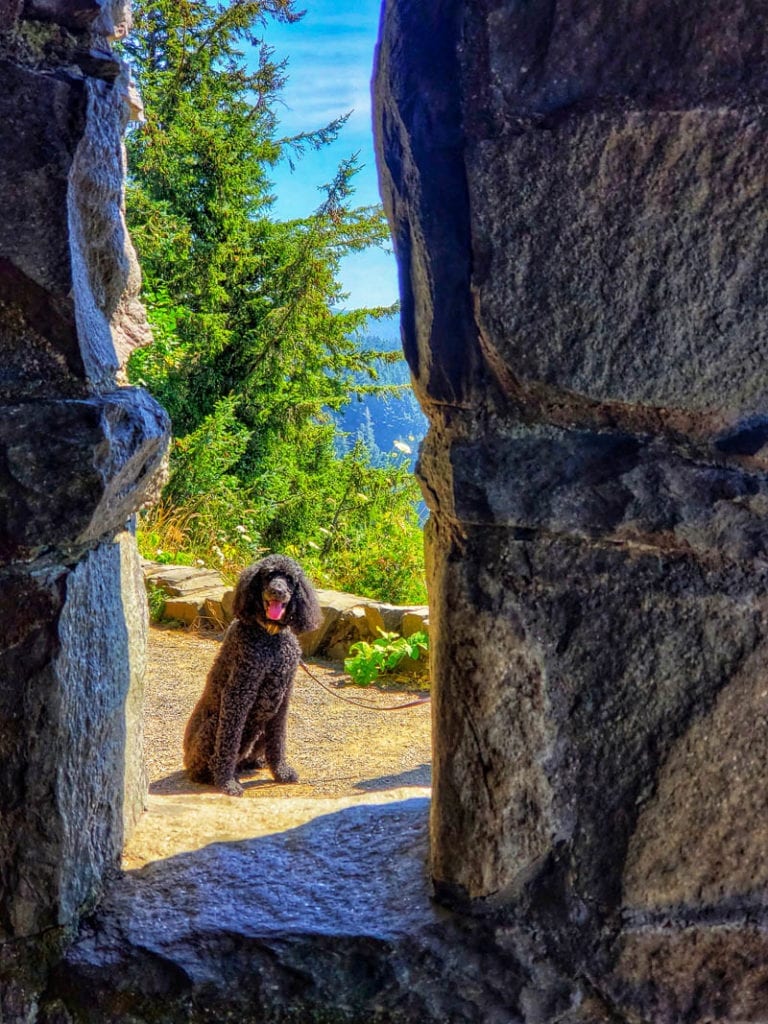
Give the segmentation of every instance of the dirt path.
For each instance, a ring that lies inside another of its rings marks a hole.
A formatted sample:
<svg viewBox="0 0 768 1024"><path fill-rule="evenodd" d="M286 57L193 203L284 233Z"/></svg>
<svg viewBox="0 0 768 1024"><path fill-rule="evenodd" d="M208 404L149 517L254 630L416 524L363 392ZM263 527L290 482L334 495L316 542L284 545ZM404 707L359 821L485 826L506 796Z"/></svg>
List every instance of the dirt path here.
<svg viewBox="0 0 768 1024"><path fill-rule="evenodd" d="M248 798L338 797L409 786L430 785L430 704L397 712L366 710L343 703L326 691L299 669L288 722L288 758L299 774L299 784L277 785L266 770L241 778ZM145 733L150 792L157 795L212 792L210 788L188 782L182 770L182 738L187 719L202 690L205 677L219 647L219 640L180 630L152 628L150 636L145 705ZM344 685L340 694L384 706L404 702L410 695ZM349 681L337 665L312 661L309 669L332 688Z"/></svg>

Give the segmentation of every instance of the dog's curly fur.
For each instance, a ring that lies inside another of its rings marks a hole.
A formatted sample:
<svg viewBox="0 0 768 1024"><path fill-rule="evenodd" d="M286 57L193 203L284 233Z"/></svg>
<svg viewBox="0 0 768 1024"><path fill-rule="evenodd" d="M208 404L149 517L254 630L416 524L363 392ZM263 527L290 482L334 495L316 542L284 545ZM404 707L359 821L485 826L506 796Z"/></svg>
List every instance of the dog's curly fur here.
<svg viewBox="0 0 768 1024"><path fill-rule="evenodd" d="M277 782L295 782L299 776L285 761L285 739L288 704L301 651L295 635L319 626L320 616L316 595L299 565L285 556L271 555L243 571L237 583L234 599L234 620L227 630L219 653L207 677L205 688L187 724L184 739L184 764L190 780L212 784L228 795L241 796L243 792L236 773L263 766L265 762ZM270 602L283 604L282 618L275 620L266 614Z"/></svg>

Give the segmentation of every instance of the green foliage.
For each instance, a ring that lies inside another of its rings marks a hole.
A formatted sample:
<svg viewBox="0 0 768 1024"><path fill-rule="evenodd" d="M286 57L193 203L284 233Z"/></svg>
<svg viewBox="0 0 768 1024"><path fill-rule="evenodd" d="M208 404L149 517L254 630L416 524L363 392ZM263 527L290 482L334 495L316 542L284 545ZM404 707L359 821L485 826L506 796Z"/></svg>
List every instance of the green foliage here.
<svg viewBox="0 0 768 1024"><path fill-rule="evenodd" d="M407 638L394 633L379 630L380 636L372 642L359 641L350 646L350 656L344 660L345 669L350 675L357 686L365 687L378 680L381 676L394 670L407 658L415 661L422 657L429 649L428 635L422 631L418 632Z"/></svg>
<svg viewBox="0 0 768 1024"><path fill-rule="evenodd" d="M334 494L326 498L327 527L320 530L324 537L319 553L314 548L308 562L316 565L317 579L326 578L338 588L374 598L382 597L398 603L423 604L427 601L423 562L423 539L418 520L417 505L420 494L406 461L392 457L382 466L372 467L367 460L367 450L360 444L340 460ZM385 582L387 593L381 594Z"/></svg>
<svg viewBox="0 0 768 1024"><path fill-rule="evenodd" d="M352 206L356 157L343 161L313 215L281 223L271 218L270 169L280 160L296 161L307 148L318 148L337 138L346 116L294 138L280 138L275 111L287 69L258 35L268 17L290 22L301 17L293 0L240 0L222 5L205 0L158 0L136 6L133 33L124 46L145 102L148 122L128 135L127 215L144 273L144 298L156 343L134 354L129 366L130 381L147 387L171 414L174 432L170 479L160 506L142 518L140 543L150 558L150 548L174 559L213 561L233 571L265 550L282 550L300 559L321 582L395 600L413 600L423 577L420 530L413 509L419 493L398 461L371 466L371 450L359 445L342 455L332 414L349 402L350 394L393 389L377 379L396 355L364 346L366 326L392 309L346 310L339 277L341 259L388 238L381 208Z"/></svg>
<svg viewBox="0 0 768 1024"><path fill-rule="evenodd" d="M150 621L154 623L164 620L166 600L165 595L161 588L150 582L147 585L147 593Z"/></svg>

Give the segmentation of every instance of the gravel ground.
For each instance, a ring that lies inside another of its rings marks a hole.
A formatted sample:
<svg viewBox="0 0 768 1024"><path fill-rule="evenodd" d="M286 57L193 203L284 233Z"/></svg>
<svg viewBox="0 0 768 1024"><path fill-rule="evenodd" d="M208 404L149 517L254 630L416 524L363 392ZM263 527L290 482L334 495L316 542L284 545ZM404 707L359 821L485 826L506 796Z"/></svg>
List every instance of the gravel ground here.
<svg viewBox="0 0 768 1024"><path fill-rule="evenodd" d="M249 798L270 797L344 796L404 786L429 786L431 777L430 704L400 711L369 710L347 704L322 688L299 667L289 715L288 730L288 758L300 775L296 785L277 785L266 770L241 778ZM201 792L211 788L188 782L182 770L182 739L186 721L203 688L206 675L219 647L219 639L197 633L153 627L150 632L149 662L145 686L145 739L150 792L157 794ZM366 701L380 707L403 703L419 695L353 687L339 664L312 660L307 666L320 680L346 698Z"/></svg>

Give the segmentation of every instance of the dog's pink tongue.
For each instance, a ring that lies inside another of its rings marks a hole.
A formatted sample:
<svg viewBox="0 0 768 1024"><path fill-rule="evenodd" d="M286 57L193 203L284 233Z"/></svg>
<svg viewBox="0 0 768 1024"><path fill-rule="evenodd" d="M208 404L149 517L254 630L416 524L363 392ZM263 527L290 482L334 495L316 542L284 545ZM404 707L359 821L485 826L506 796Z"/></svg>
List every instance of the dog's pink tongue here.
<svg viewBox="0 0 768 1024"><path fill-rule="evenodd" d="M267 616L270 620L278 621L282 618L284 607L283 603L276 601L271 601L268 603Z"/></svg>

